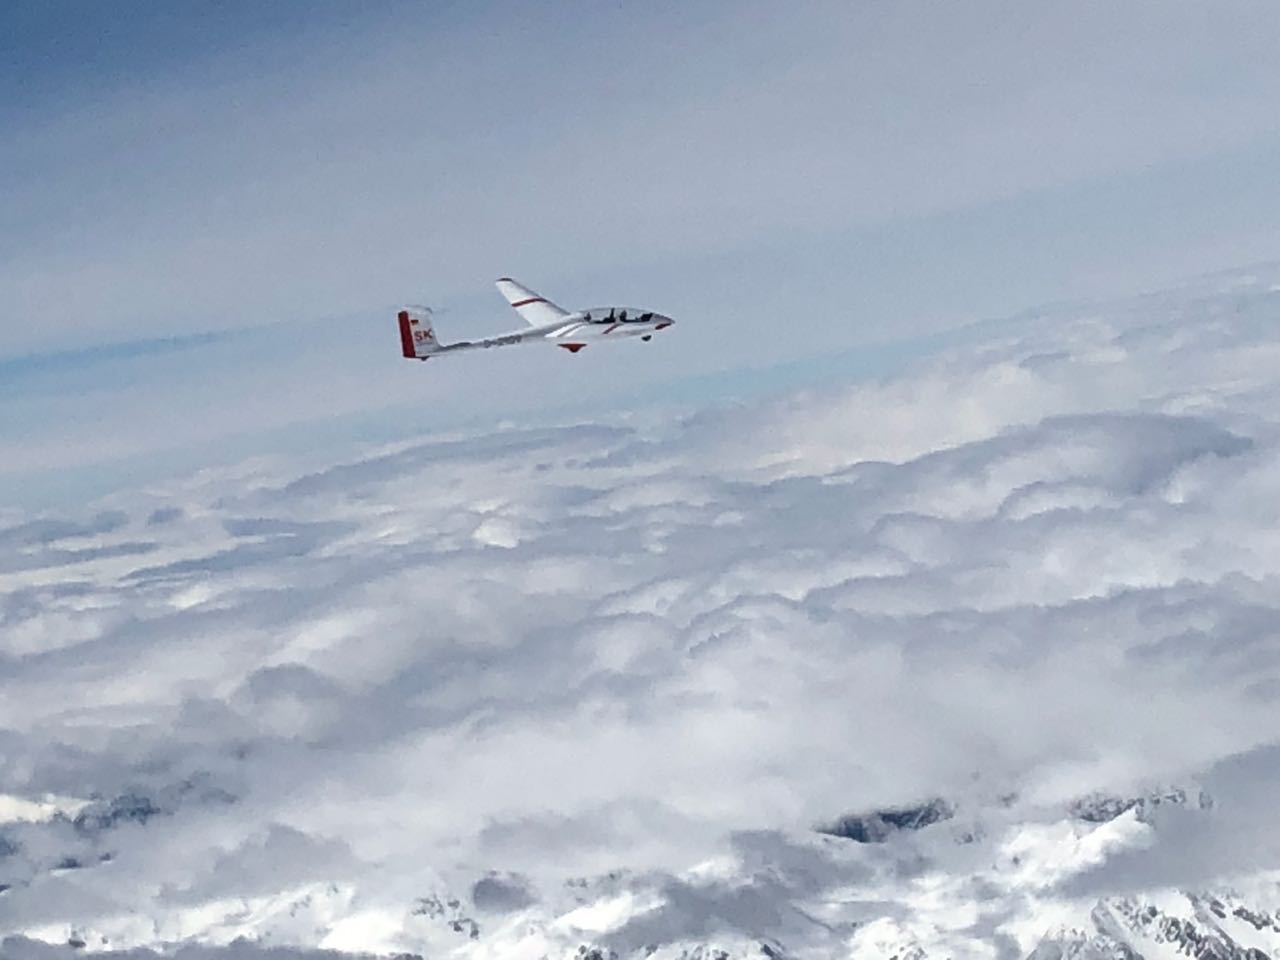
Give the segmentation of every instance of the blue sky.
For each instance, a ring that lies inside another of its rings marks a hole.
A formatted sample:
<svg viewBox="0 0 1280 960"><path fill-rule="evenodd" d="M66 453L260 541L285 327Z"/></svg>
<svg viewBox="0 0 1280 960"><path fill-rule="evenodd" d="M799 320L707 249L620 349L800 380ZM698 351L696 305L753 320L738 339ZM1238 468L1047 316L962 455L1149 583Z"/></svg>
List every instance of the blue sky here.
<svg viewBox="0 0 1280 960"><path fill-rule="evenodd" d="M935 334L1047 302L1115 296L1275 255L1280 232L1278 74L1271 44L1280 15L1271 4L1239 1L1223 5L1082 3L870 4L379 4L48 4L4 10L0 156L0 358L6 401L0 432L3 490L29 502L85 466L100 483L108 464L182 462L275 446L282 430L298 445L513 419L676 394L697 402L756 390L762 367L828 371L831 362L799 363L829 352L853 358L847 373L862 377L936 343ZM567 304L613 300L652 306L683 320L674 336L645 348L570 359L520 353L428 367L400 362L388 316L403 301L439 305L444 337L502 330L512 323L489 282L507 273Z"/></svg>

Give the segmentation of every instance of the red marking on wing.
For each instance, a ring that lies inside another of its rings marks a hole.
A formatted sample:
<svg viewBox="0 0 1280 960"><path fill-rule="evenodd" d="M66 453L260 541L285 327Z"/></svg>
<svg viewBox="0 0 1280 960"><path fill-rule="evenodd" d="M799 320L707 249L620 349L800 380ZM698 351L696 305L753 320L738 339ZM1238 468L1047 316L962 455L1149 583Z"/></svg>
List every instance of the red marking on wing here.
<svg viewBox="0 0 1280 960"><path fill-rule="evenodd" d="M535 296L511 303L512 307L517 308L529 304L540 302L547 302L545 299L539 296Z"/></svg>
<svg viewBox="0 0 1280 960"><path fill-rule="evenodd" d="M586 346L586 344L580 343L563 343L557 345L575 354Z"/></svg>
<svg viewBox="0 0 1280 960"><path fill-rule="evenodd" d="M398 315L399 326L402 349L402 355L407 358L415 358L416 354L414 346L413 336L410 326L410 319L407 311L400 311Z"/></svg>

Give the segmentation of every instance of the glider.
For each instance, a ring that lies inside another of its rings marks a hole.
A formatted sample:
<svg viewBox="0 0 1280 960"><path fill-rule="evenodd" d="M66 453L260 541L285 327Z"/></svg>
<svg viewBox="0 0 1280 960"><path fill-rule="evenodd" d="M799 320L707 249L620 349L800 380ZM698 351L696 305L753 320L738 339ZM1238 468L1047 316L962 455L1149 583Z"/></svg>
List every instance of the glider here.
<svg viewBox="0 0 1280 960"><path fill-rule="evenodd" d="M530 343L549 343L575 354L591 342L617 340L638 336L643 341L649 341L653 334L672 325L673 319L652 311L614 306L568 312L530 289L509 278L501 278L495 282L499 290L528 326L522 329L482 339L444 344L437 340L432 323L432 311L426 307L407 307L398 313L402 353L405 358L424 360L449 353Z"/></svg>

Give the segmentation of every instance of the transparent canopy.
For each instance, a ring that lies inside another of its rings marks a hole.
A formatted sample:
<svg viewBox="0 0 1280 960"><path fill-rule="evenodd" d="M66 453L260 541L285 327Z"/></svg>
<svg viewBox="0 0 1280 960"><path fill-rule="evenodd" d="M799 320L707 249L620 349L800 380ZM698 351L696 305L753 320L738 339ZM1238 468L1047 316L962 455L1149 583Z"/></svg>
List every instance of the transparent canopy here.
<svg viewBox="0 0 1280 960"><path fill-rule="evenodd" d="M645 323L665 321L669 319L655 312L637 308L611 306L605 306L580 311L574 316L586 322L605 324L616 323Z"/></svg>

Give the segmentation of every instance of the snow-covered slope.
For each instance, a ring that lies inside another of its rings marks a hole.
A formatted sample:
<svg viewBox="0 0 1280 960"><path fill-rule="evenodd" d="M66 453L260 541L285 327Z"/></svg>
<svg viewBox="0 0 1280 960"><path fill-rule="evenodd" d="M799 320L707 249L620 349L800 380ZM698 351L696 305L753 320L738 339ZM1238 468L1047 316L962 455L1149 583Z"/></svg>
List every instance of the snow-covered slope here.
<svg viewBox="0 0 1280 960"><path fill-rule="evenodd" d="M1142 892L1106 893L1106 865L1127 852L1145 849L1169 823L1149 815L1151 798L1137 797L1065 811L1031 810L1009 797L985 810L956 809L950 819L908 823L865 842L813 832L791 835L770 831L734 834L724 855L678 874L617 871L535 889L529 877L492 872L453 892L442 886L399 904L372 905L350 885L310 884L255 896L229 897L169 910L161 920L120 917L88 924L53 924L25 931L25 936L81 950L124 949L188 942L229 946L314 948L455 957L572 957L740 958L770 957L1001 957L1216 958L1280 957L1280 871L1247 870L1230 882L1194 891L1156 885ZM1166 792L1157 798L1204 822L1220 815L1203 797L1189 807ZM15 958L37 948L23 938L7 941ZM869 811L862 816L884 823L886 811Z"/></svg>

